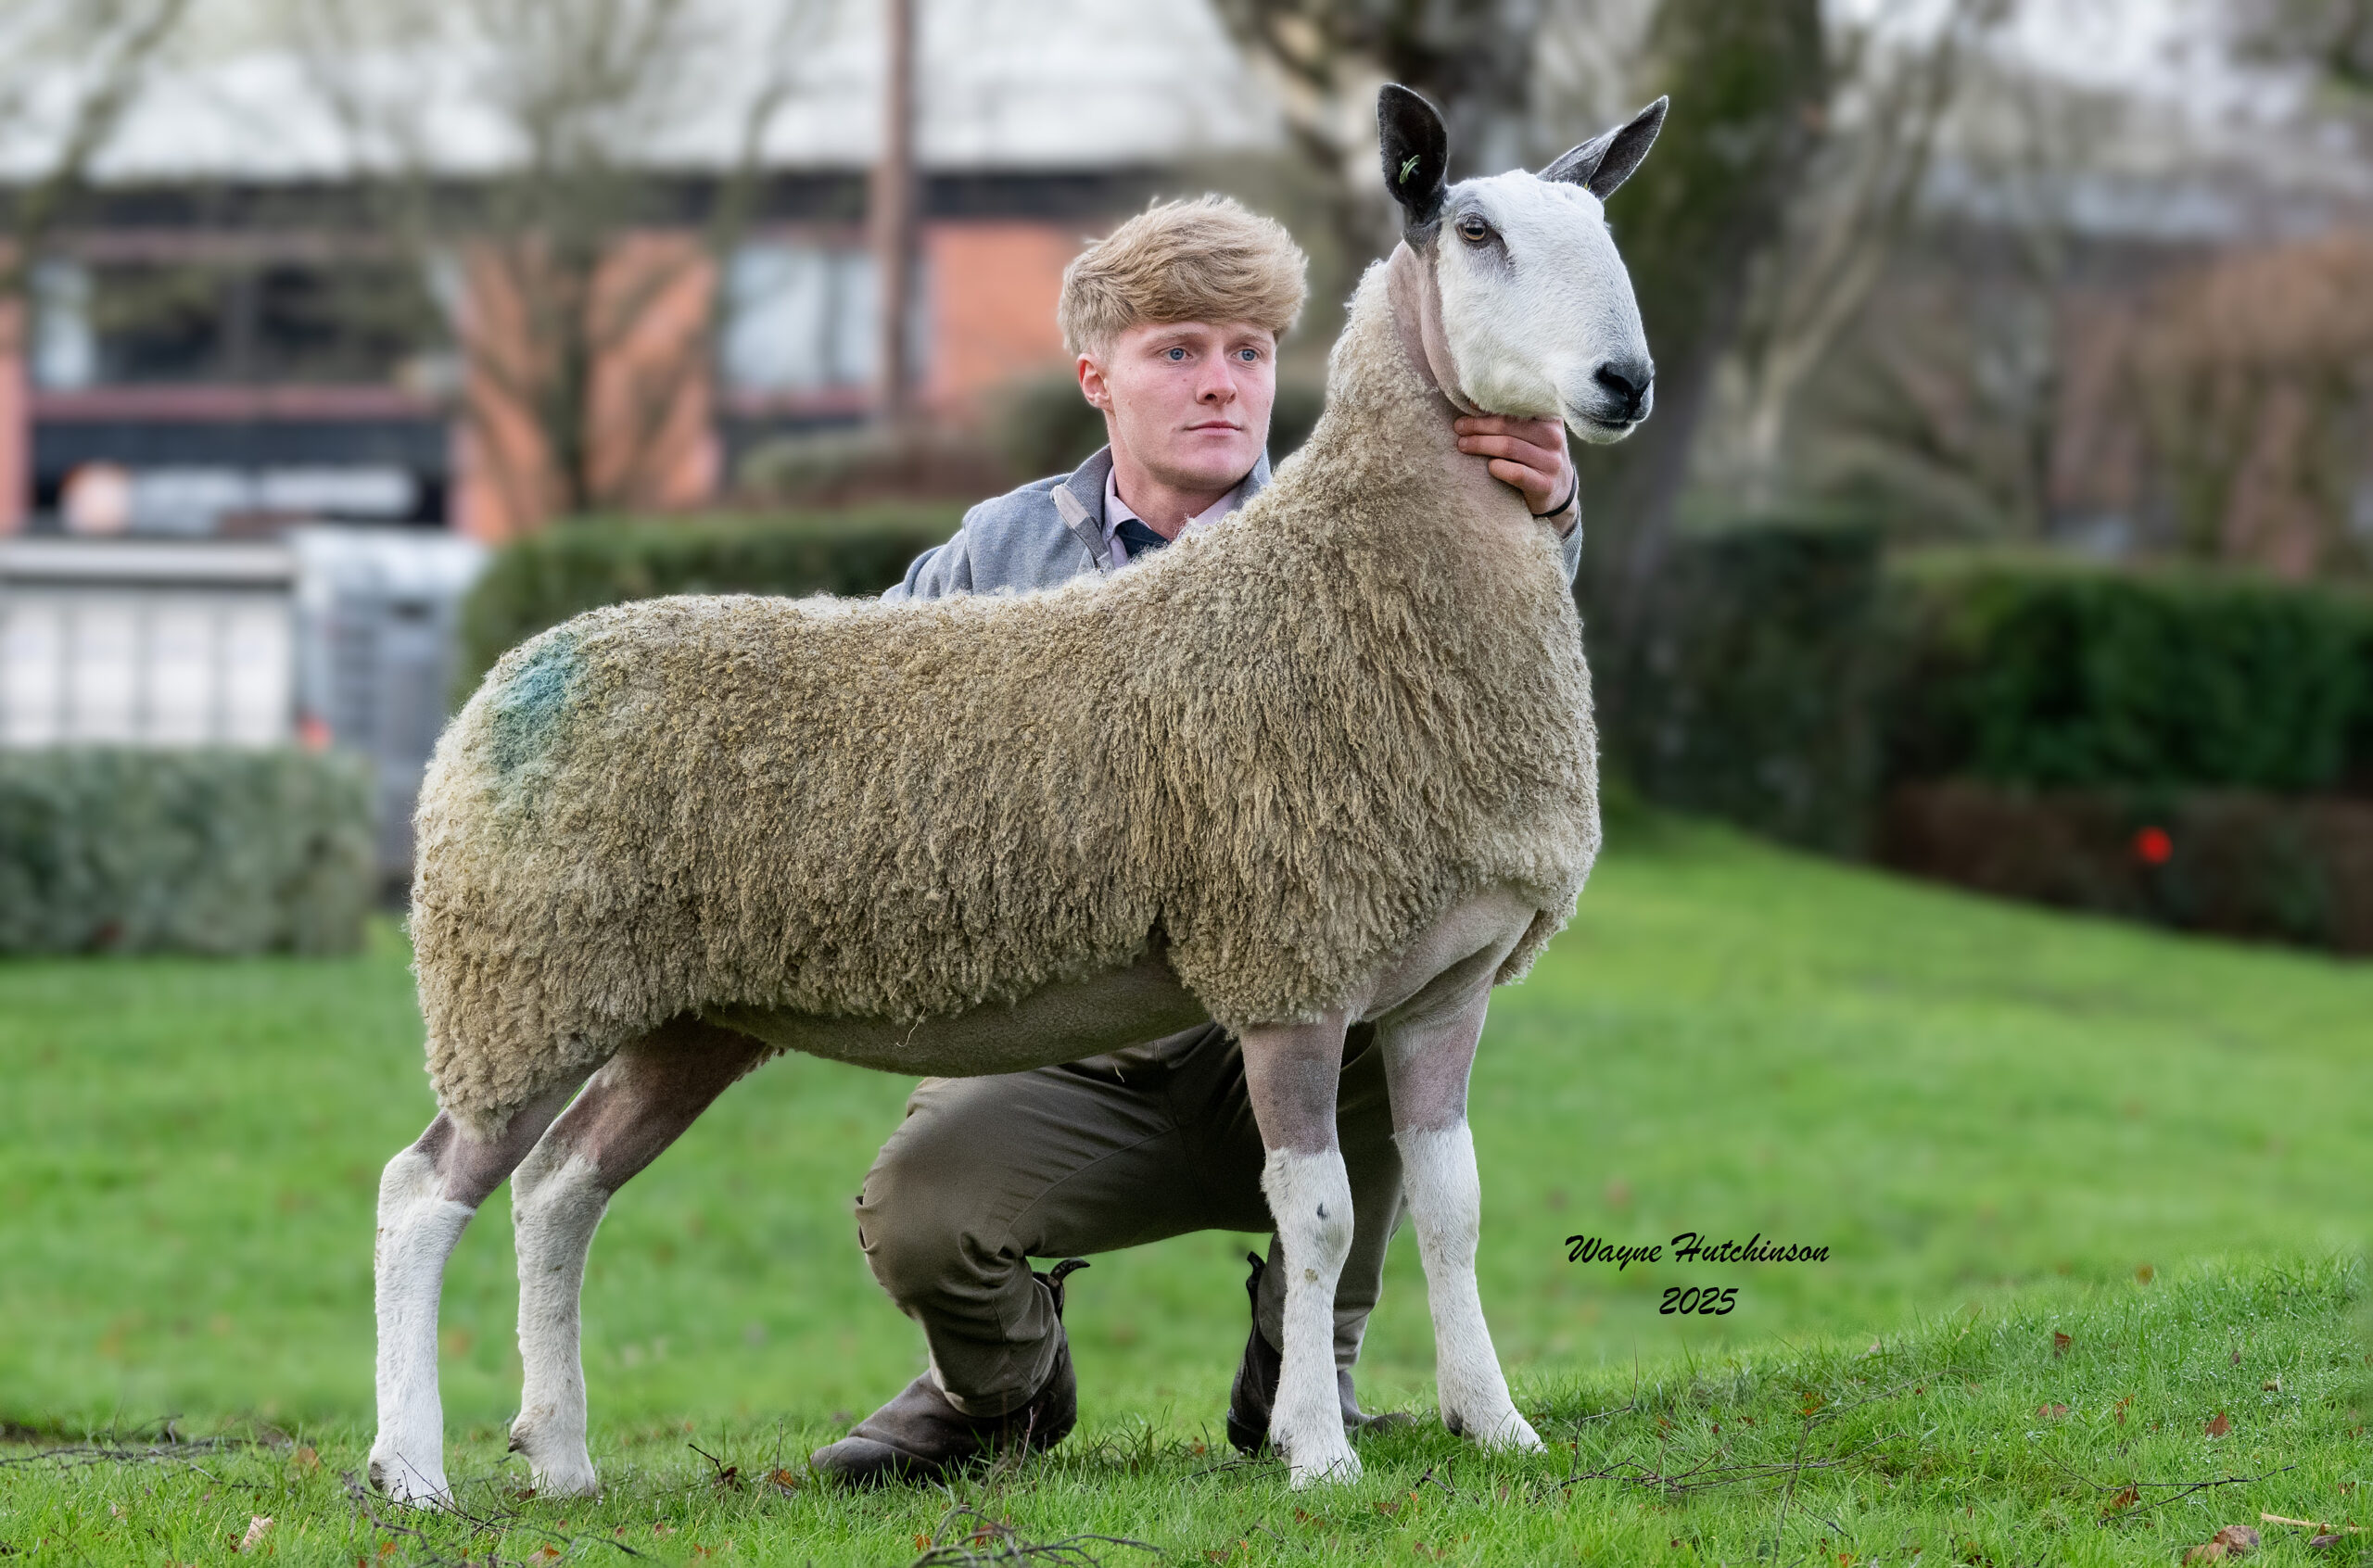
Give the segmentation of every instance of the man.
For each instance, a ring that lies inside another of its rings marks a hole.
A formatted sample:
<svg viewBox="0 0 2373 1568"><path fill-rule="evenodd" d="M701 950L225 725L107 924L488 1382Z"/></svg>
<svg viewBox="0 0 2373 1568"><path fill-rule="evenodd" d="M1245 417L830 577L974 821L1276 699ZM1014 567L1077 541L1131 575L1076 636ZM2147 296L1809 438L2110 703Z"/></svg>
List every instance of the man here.
<svg viewBox="0 0 2373 1568"><path fill-rule="evenodd" d="M851 1482L937 1474L1001 1445L1049 1448L1076 1423L1075 1382L1062 1326L1063 1278L1079 1261L1036 1275L1027 1260L1125 1247L1196 1230L1270 1230L1260 1178L1264 1155L1236 1042L1212 1024L1079 1063L999 1077L923 1081L868 1177L857 1205L860 1243L881 1284L926 1332L931 1369L811 1462ZM1300 314L1305 259L1280 226L1221 197L1152 207L1085 251L1065 272L1058 315L1084 397L1104 414L1110 443L1070 475L1040 480L971 509L953 539L920 557L887 599L1026 590L1123 569L1193 528L1216 525L1264 487L1276 343ZM1401 1178L1382 1066L1369 1027L1353 1027L1346 1041L1338 1106L1339 1141L1353 1187L1355 1236L1336 1298L1336 1356L1346 1425L1364 1426L1351 1378L1401 1203ZM1563 536L1569 579L1580 556L1575 476L1557 421L1460 419L1459 441ZM1264 1440L1279 1368L1284 1290L1274 1233L1267 1263L1252 1259L1253 1323L1226 1417L1231 1440L1250 1453Z"/></svg>

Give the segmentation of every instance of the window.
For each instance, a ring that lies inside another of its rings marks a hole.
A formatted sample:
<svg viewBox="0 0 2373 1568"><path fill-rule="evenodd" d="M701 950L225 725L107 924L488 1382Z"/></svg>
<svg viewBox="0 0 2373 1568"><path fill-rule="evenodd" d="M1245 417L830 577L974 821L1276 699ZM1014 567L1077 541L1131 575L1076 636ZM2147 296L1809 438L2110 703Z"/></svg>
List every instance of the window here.
<svg viewBox="0 0 2373 1568"><path fill-rule="evenodd" d="M354 259L327 264L280 262L236 266L146 261L90 263L60 259L43 263L34 272L33 380L44 389L164 383L378 384L396 379L408 360L441 336L439 315L417 270L384 260Z"/></svg>
<svg viewBox="0 0 2373 1568"><path fill-rule="evenodd" d="M721 373L728 389L746 393L797 393L868 386L873 378L875 273L870 255L859 247L766 240L742 246L731 258L726 272L726 312L720 344Z"/></svg>

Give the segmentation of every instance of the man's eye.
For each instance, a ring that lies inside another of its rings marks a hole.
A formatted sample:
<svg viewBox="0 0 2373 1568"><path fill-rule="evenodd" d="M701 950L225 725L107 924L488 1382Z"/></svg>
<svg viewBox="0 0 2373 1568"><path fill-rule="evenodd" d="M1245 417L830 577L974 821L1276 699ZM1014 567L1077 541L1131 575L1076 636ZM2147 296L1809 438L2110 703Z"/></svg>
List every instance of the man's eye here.
<svg viewBox="0 0 2373 1568"><path fill-rule="evenodd" d="M1242 361L1247 363L1255 362L1258 358L1258 351L1249 348L1239 350L1239 357Z"/></svg>
<svg viewBox="0 0 2373 1568"><path fill-rule="evenodd" d="M1186 351L1181 348L1174 347L1164 351L1167 358L1174 362L1183 361L1186 357Z"/></svg>

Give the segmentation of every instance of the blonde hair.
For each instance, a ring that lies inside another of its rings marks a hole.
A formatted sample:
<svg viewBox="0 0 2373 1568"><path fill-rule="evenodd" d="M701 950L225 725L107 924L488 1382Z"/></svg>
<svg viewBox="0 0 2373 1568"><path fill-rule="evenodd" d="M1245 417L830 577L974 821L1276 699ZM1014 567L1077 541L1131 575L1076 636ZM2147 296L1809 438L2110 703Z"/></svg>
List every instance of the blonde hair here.
<svg viewBox="0 0 2373 1568"><path fill-rule="evenodd" d="M1305 257L1276 221L1254 214L1230 197L1212 196L1153 205L1083 251L1065 270L1057 314L1067 349L1072 354L1102 352L1119 332L1141 323L1249 322L1282 337L1298 317L1306 296Z"/></svg>

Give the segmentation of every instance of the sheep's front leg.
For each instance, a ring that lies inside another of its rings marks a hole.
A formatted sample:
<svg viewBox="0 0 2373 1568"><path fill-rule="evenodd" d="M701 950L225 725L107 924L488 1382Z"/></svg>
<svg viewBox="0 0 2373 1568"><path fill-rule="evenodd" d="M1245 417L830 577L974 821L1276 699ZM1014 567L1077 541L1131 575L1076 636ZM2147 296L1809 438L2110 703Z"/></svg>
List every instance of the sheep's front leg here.
<svg viewBox="0 0 2373 1568"><path fill-rule="evenodd" d="M1437 1340L1438 1399L1445 1426L1491 1448L1542 1449L1542 1441L1514 1406L1482 1312L1475 1271L1480 1216L1480 1188L1466 1106L1468 1079L1488 1002L1488 978L1433 1007L1419 1007L1405 1018L1388 1019L1380 1028L1409 1212L1418 1239Z"/></svg>
<svg viewBox="0 0 2373 1568"><path fill-rule="evenodd" d="M1345 1432L1333 1358L1335 1290L1353 1236L1351 1183L1337 1139L1336 1112L1345 1020L1338 1016L1315 1025L1250 1029L1240 1037L1250 1095L1266 1151L1262 1184L1275 1220L1288 1273L1279 1385L1270 1421L1270 1440L1289 1461L1292 1485L1298 1488L1322 1479L1355 1479L1361 1468Z"/></svg>

